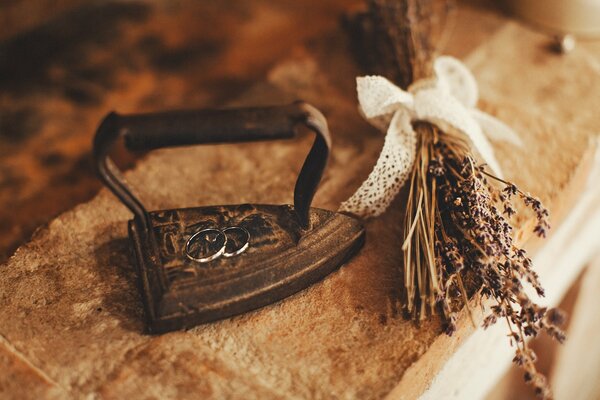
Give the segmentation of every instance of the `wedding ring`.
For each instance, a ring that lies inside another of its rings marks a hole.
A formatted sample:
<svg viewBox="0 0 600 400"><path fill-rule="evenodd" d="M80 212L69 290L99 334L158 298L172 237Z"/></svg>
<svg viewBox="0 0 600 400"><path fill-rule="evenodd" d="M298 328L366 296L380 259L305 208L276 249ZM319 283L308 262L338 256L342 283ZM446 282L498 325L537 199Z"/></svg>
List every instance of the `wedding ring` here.
<svg viewBox="0 0 600 400"><path fill-rule="evenodd" d="M228 239L225 252L222 255L227 258L233 257L243 253L249 246L250 238L250 234L248 230L242 227L228 227L222 230L222 231ZM233 248L230 252L228 248L227 248L229 244L233 244ZM237 236L241 233L241 240L238 244ZM235 231L239 234L234 234ZM227 234L230 233L230 235Z"/></svg>
<svg viewBox="0 0 600 400"><path fill-rule="evenodd" d="M200 263L207 263L223 255L224 255L228 241L225 232L218 229L212 228L208 228L199 231L195 233L187 240L185 248L185 254L188 259ZM215 252L206 256L200 257L193 255L191 247L197 242L203 244L200 241L204 236L205 246L210 247L216 247L216 250L212 249ZM217 235L210 239L209 236L214 234Z"/></svg>

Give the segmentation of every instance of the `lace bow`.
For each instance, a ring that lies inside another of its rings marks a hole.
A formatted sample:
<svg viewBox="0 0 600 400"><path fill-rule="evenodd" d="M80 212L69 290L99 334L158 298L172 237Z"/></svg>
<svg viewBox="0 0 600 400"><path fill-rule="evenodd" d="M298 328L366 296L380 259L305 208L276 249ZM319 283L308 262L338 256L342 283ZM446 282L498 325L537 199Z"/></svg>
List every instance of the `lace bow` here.
<svg viewBox="0 0 600 400"><path fill-rule="evenodd" d="M443 56L436 59L434 63L435 78L416 82L406 92L382 76L357 77L357 88L360 110L365 118L374 126L382 131L387 131L382 151L371 173L354 194L340 206L340 210L354 213L363 217L377 216L384 212L408 178L416 155L417 135L412 126L413 121L427 121L450 133L459 133L467 136L478 153L494 172L501 178L502 172L486 135L495 140L504 140L521 147L521 140L512 129L494 117L475 108L478 98L478 87L475 79L466 66L453 57Z"/></svg>

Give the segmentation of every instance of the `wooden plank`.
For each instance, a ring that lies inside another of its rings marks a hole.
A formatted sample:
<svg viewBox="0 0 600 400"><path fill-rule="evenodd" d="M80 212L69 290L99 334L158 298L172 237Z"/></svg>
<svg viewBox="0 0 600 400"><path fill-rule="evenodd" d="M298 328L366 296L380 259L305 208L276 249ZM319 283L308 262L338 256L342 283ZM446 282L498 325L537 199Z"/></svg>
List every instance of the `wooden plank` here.
<svg viewBox="0 0 600 400"><path fill-rule="evenodd" d="M598 372L600 368L600 347L597 338L600 327L600 315L597 310L598 298L598 292L600 288L600 258L596 258L589 266L583 278L581 287L568 332L568 340L563 348L559 350L556 365L552 375L552 380L557 399L572 398L591 400L600 398L600 380L598 380ZM583 236L583 240L589 239ZM597 229L594 233L598 235Z"/></svg>

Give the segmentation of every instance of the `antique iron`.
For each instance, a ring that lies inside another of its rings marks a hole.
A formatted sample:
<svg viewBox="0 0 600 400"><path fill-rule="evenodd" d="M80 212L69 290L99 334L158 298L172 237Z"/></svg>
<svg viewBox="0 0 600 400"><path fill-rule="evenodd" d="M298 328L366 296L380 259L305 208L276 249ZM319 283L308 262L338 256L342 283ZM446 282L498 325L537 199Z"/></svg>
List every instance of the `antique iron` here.
<svg viewBox="0 0 600 400"><path fill-rule="evenodd" d="M129 234L136 258L137 268L149 333L157 333L186 328L246 312L275 302L302 290L328 275L357 252L363 244L365 233L361 222L355 217L310 206L328 159L331 142L325 118L317 109L304 102L297 102L290 105L271 107L169 112L126 116L110 112L98 128L94 141L94 154L97 168L102 181L135 215L129 222ZM126 147L131 150L146 150L183 145L227 143L294 138L298 124L303 124L317 135L297 180L294 191L294 205L240 204L154 211L149 212L131 192L109 157L109 151L119 137L123 137ZM215 248L213 253L201 256L190 255L200 245ZM235 244L231 236L245 232L247 236Z"/></svg>

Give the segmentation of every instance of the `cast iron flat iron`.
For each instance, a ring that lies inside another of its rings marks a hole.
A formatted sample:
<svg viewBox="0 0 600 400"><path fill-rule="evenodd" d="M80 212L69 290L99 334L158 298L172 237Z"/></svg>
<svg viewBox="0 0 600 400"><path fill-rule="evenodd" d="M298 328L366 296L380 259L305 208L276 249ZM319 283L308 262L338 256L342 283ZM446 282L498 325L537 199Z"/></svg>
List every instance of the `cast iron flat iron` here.
<svg viewBox="0 0 600 400"><path fill-rule="evenodd" d="M360 220L348 215L310 207L314 195L327 162L331 142L325 118L317 109L302 101L285 106L172 112L134 115L109 114L100 124L94 140L94 154L98 171L103 182L135 215L129 222L129 235L135 254L148 331L158 333L181 329L243 313L275 302L304 289L328 275L355 254L363 246L365 233ZM154 211L148 212L140 201L133 195L109 158L109 150L119 137L123 137L126 147L131 150L146 150L184 145L228 143L293 138L302 123L316 134L316 138L300 172L294 190L294 205L240 204Z"/></svg>

